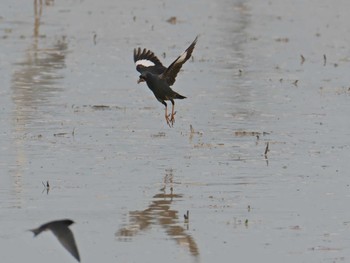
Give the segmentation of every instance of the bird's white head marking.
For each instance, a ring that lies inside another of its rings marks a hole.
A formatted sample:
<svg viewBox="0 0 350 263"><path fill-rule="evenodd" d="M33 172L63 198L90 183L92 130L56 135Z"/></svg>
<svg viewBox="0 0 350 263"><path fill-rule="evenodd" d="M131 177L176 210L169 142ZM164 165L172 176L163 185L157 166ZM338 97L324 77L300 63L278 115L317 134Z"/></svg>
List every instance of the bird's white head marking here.
<svg viewBox="0 0 350 263"><path fill-rule="evenodd" d="M141 65L145 67L154 66L156 66L154 65L156 64L151 61L146 59L142 59L135 62L135 64L136 66Z"/></svg>

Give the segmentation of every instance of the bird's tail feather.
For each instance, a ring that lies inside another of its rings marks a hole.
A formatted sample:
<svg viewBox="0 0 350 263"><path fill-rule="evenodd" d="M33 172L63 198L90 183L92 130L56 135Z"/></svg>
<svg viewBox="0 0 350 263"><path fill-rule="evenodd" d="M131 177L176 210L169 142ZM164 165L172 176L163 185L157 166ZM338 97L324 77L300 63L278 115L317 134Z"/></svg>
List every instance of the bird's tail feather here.
<svg viewBox="0 0 350 263"><path fill-rule="evenodd" d="M181 95L177 93L175 98L178 99L185 99L186 97Z"/></svg>
<svg viewBox="0 0 350 263"><path fill-rule="evenodd" d="M41 233L43 231L39 228L35 228L37 229L31 229L27 230L30 231L34 233L34 237Z"/></svg>

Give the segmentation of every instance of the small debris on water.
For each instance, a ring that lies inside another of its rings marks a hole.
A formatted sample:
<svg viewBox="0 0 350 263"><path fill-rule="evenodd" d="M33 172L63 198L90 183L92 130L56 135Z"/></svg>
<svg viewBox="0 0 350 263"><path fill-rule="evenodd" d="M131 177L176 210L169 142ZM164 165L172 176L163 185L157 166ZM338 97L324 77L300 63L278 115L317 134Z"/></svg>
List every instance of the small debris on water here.
<svg viewBox="0 0 350 263"><path fill-rule="evenodd" d="M96 110L103 110L110 109L110 106L102 105L92 105L91 107Z"/></svg>
<svg viewBox="0 0 350 263"><path fill-rule="evenodd" d="M93 110L120 110L124 109L125 111L125 107L114 106L104 105L81 105L83 106L72 105L72 107L74 110L74 112L78 112L82 109L80 108L89 108Z"/></svg>
<svg viewBox="0 0 350 263"><path fill-rule="evenodd" d="M45 188L50 188L49 181L47 181L46 184L43 182L42 183Z"/></svg>
<svg viewBox="0 0 350 263"><path fill-rule="evenodd" d="M61 133L57 133L53 135L56 137L64 136L68 134L67 132L63 132Z"/></svg>
<svg viewBox="0 0 350 263"><path fill-rule="evenodd" d="M195 133L194 129L193 128L192 124L190 124L190 131L191 133Z"/></svg>
<svg viewBox="0 0 350 263"><path fill-rule="evenodd" d="M189 219L189 210L187 210L186 214L184 214L185 223L188 223Z"/></svg>
<svg viewBox="0 0 350 263"><path fill-rule="evenodd" d="M289 38L285 37L286 38L279 38L275 39L276 42L280 42L287 43L289 42Z"/></svg>
<svg viewBox="0 0 350 263"><path fill-rule="evenodd" d="M50 185L48 180L46 183L46 185L43 181L42 183L44 187L44 191L43 189L42 193L45 192L45 189L47 194L48 194L50 189Z"/></svg>
<svg viewBox="0 0 350 263"><path fill-rule="evenodd" d="M268 151L269 153L269 142L268 143L267 141L266 146L264 154L266 158L267 156Z"/></svg>
<svg viewBox="0 0 350 263"><path fill-rule="evenodd" d="M152 138L156 138L165 137L166 135L166 133L164 132L159 132L156 134L152 134L151 136Z"/></svg>
<svg viewBox="0 0 350 263"><path fill-rule="evenodd" d="M177 23L177 18L174 16L173 16L168 19L166 21L171 24L174 25Z"/></svg>
<svg viewBox="0 0 350 263"><path fill-rule="evenodd" d="M271 134L268 132L263 132L247 131L235 131L235 136L254 136L254 137L258 136L263 135L263 136Z"/></svg>
<svg viewBox="0 0 350 263"><path fill-rule="evenodd" d="M95 46L97 43L97 34L95 33L93 37L93 40Z"/></svg>
<svg viewBox="0 0 350 263"><path fill-rule="evenodd" d="M204 133L200 132L195 131L191 123L190 125L190 139L192 139L194 134L200 135L204 135L202 134Z"/></svg>

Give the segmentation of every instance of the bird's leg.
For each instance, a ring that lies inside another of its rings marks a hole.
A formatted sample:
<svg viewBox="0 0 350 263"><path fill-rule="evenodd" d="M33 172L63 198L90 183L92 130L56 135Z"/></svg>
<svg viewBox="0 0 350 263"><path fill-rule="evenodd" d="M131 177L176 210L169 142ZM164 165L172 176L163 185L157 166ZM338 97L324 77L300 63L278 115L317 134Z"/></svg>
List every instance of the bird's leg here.
<svg viewBox="0 0 350 263"><path fill-rule="evenodd" d="M170 113L168 116L167 109L167 105L165 102L163 103L165 106L165 117L166 121L169 126L170 128L171 126L171 122L169 118L170 117Z"/></svg>
<svg viewBox="0 0 350 263"><path fill-rule="evenodd" d="M173 126L173 125L175 122L175 117L176 111L174 111L174 103L175 105L174 100L171 100L172 106L172 112L170 118L170 122L172 126Z"/></svg>

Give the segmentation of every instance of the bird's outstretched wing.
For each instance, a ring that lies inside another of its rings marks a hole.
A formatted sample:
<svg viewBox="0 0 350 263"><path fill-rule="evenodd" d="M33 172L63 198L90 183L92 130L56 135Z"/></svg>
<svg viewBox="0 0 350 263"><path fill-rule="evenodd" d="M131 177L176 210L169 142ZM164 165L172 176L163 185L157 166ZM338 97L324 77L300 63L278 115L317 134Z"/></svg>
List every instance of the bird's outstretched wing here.
<svg viewBox="0 0 350 263"><path fill-rule="evenodd" d="M63 245L63 247L67 249L74 258L80 262L80 258L77 246L72 232L68 227L64 226L60 227L54 228L50 228L53 233L57 238L59 242Z"/></svg>
<svg viewBox="0 0 350 263"><path fill-rule="evenodd" d="M160 61L155 55L152 51L145 49L137 48L139 49L134 49L134 61L136 66L136 70L139 71L142 75L142 72L147 71L157 75L162 74L166 69Z"/></svg>
<svg viewBox="0 0 350 263"><path fill-rule="evenodd" d="M198 36L197 36L190 46L186 49L186 51L181 54L160 76L160 78L165 79L170 86L174 84L176 79L176 77L182 66L191 56L195 46L198 39Z"/></svg>

